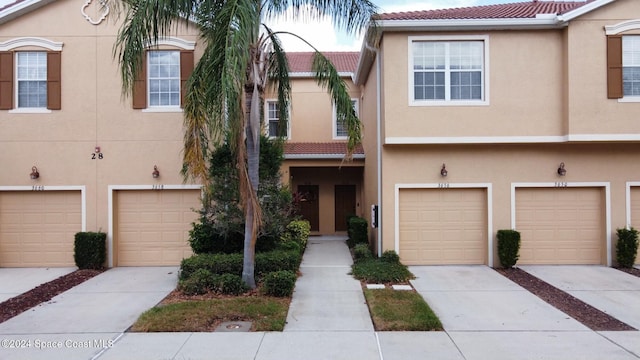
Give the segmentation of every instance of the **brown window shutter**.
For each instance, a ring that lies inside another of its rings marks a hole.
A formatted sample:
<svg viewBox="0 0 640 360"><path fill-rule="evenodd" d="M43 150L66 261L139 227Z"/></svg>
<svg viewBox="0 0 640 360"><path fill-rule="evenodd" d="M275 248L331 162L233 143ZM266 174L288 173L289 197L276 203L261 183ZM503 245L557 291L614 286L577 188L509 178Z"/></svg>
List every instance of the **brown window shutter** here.
<svg viewBox="0 0 640 360"><path fill-rule="evenodd" d="M139 73L136 79L134 80L132 96L133 98L133 109L145 109L147 106L147 65L146 52L142 60L142 65Z"/></svg>
<svg viewBox="0 0 640 360"><path fill-rule="evenodd" d="M613 36L607 36L607 83L608 99L618 99L623 97L623 75L622 52L622 36L618 35Z"/></svg>
<svg viewBox="0 0 640 360"><path fill-rule="evenodd" d="M13 67L14 56L14 52L0 52L0 110L9 110L13 108L13 99L14 95L13 88L13 73L14 65Z"/></svg>
<svg viewBox="0 0 640 360"><path fill-rule="evenodd" d="M181 107L184 107L184 105L186 94L186 84L189 77L193 71L194 67L194 51L181 51L180 56L180 81Z"/></svg>
<svg viewBox="0 0 640 360"><path fill-rule="evenodd" d="M54 110L61 110L61 52L47 52L47 109Z"/></svg>

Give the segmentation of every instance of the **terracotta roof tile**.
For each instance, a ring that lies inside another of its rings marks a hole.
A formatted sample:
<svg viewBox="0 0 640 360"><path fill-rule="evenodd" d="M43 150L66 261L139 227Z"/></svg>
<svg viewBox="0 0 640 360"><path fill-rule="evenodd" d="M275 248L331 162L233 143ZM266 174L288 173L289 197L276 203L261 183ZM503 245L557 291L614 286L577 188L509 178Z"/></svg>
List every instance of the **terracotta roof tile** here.
<svg viewBox="0 0 640 360"><path fill-rule="evenodd" d="M359 52L322 52L334 65L339 72L345 72L352 73L356 71L359 58ZM294 73L306 73L311 72L311 70L314 52L287 52L287 56L288 58L290 71Z"/></svg>
<svg viewBox="0 0 640 360"><path fill-rule="evenodd" d="M284 147L284 155L344 155L346 152L346 142L285 142ZM360 155L364 154L364 150L360 144L354 151L354 155Z"/></svg>
<svg viewBox="0 0 640 360"><path fill-rule="evenodd" d="M455 8L435 10L416 11L397 13L390 13L380 14L380 20L435 20L458 19L495 19L518 18L535 18L537 14L562 14L578 8L594 1L595 0L588 0L586 1L536 1L479 6L460 8Z"/></svg>

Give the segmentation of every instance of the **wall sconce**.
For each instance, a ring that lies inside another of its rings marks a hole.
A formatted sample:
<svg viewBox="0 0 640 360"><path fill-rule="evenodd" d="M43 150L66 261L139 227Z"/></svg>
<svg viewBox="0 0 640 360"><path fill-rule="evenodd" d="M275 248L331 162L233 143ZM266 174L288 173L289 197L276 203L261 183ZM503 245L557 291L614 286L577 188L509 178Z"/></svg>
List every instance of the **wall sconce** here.
<svg viewBox="0 0 640 360"><path fill-rule="evenodd" d="M155 178L159 178L160 174L160 173L157 166L155 164L154 166L154 171L152 173L152 177Z"/></svg>
<svg viewBox="0 0 640 360"><path fill-rule="evenodd" d="M100 153L101 151L101 150L100 146L95 146L94 151L96 153Z"/></svg>
<svg viewBox="0 0 640 360"><path fill-rule="evenodd" d="M558 175L561 176L565 176L567 172L566 168L565 170L565 166L564 162L561 162L557 170Z"/></svg>
<svg viewBox="0 0 640 360"><path fill-rule="evenodd" d="M32 168L32 172L30 173L30 177L33 181L34 180L38 179L40 175L38 171L36 166L33 166Z"/></svg>
<svg viewBox="0 0 640 360"><path fill-rule="evenodd" d="M448 172L446 168L446 166L443 162L442 167L440 172L441 176L446 177L448 174Z"/></svg>

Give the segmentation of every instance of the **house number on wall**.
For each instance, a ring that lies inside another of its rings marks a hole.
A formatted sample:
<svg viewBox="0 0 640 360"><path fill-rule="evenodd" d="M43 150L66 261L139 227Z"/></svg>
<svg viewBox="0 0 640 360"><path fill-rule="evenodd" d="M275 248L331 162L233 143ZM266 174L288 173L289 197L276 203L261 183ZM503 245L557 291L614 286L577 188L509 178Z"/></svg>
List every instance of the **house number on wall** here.
<svg viewBox="0 0 640 360"><path fill-rule="evenodd" d="M102 160L104 158L103 153L99 152L101 153L92 153L91 155L91 159L93 160L98 159Z"/></svg>
<svg viewBox="0 0 640 360"><path fill-rule="evenodd" d="M567 188L568 186L567 182L556 182L555 185L556 188Z"/></svg>
<svg viewBox="0 0 640 360"><path fill-rule="evenodd" d="M441 188L445 189L450 187L449 183L439 183L438 187Z"/></svg>
<svg viewBox="0 0 640 360"><path fill-rule="evenodd" d="M45 190L44 186L40 185L41 186L32 186L32 191L43 191Z"/></svg>
<svg viewBox="0 0 640 360"><path fill-rule="evenodd" d="M154 184L153 186L152 184L152 189L155 190L163 190L164 186L165 185L159 184Z"/></svg>

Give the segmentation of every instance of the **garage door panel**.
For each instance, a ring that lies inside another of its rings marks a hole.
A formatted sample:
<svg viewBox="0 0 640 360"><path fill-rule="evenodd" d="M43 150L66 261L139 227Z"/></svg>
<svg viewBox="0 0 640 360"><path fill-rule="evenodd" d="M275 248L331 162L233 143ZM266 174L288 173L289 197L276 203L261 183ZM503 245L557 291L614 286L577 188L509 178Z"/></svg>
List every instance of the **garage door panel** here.
<svg viewBox="0 0 640 360"><path fill-rule="evenodd" d="M191 223L197 220L199 214L192 210L201 207L199 190L166 190L162 191L117 191L117 239L117 258L116 265L121 266L151 266L178 265L182 259L188 257L192 254L188 241L188 232L191 228Z"/></svg>
<svg viewBox="0 0 640 360"><path fill-rule="evenodd" d="M404 263L410 265L433 264L486 264L487 229L487 222L486 193L484 189L401 189L400 193L399 226L400 257Z"/></svg>
<svg viewBox="0 0 640 360"><path fill-rule="evenodd" d="M601 188L522 188L516 190L516 227L521 233L522 240L519 263L524 264L599 264L603 262L603 253L605 245L604 199Z"/></svg>

